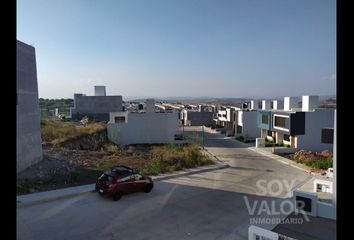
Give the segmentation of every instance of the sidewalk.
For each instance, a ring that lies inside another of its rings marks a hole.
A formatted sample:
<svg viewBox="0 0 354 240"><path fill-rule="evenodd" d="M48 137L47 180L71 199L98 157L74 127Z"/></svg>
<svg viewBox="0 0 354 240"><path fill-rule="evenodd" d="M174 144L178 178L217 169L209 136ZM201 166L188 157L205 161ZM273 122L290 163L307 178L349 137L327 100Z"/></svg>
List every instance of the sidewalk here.
<svg viewBox="0 0 354 240"><path fill-rule="evenodd" d="M71 197L89 193L94 192L95 184L90 184L73 187L66 188L53 190L44 192L33 193L31 194L20 195L16 197L17 203L17 207L21 207L33 205L47 202L65 198L69 198ZM215 165L211 165L188 169L183 170L175 172L169 173L160 174L156 176L150 176L155 181L160 181L172 178L184 176L199 173L226 168L230 166L222 162L214 156L210 154L207 150L202 150L202 152L210 157L214 161Z"/></svg>

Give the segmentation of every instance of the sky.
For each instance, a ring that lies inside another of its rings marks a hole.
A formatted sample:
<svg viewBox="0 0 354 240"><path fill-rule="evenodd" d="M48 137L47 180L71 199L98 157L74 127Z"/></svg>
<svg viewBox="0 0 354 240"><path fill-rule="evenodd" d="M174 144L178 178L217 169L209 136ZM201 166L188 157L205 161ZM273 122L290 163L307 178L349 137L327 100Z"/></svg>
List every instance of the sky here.
<svg viewBox="0 0 354 240"><path fill-rule="evenodd" d="M107 95L168 97L168 96L215 97L265 97L315 95L336 95L336 0L331 0L17 0L17 39L35 47L36 52L39 98L73 98L74 93L94 94L94 85L105 85Z"/></svg>

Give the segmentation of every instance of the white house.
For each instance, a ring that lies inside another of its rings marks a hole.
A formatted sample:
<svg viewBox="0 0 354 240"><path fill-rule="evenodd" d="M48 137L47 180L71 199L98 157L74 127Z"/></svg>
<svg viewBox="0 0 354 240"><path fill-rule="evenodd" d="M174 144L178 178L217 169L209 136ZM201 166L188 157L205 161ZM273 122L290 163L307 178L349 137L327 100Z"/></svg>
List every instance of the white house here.
<svg viewBox="0 0 354 240"><path fill-rule="evenodd" d="M111 112L109 121L107 124L107 128L108 138L115 143L120 145L137 144L149 144L170 143L174 143L174 136L178 128L179 119L178 118L178 112L174 110L169 112L155 112L155 103L154 99L147 99L146 104L146 112L136 112L132 113L126 112Z"/></svg>
<svg viewBox="0 0 354 240"><path fill-rule="evenodd" d="M286 144L295 149L300 150L302 149L320 152L320 151L333 148L334 109L324 108L318 108L318 96L302 96L302 108L298 107L297 98L291 97L284 97L284 109L266 109L258 110L257 118L258 126L261 130L261 137L274 141L278 144Z"/></svg>
<svg viewBox="0 0 354 240"><path fill-rule="evenodd" d="M234 127L235 127L234 123L235 119L235 111L239 110L241 108L233 107L220 107L222 108L218 110L213 120L216 125L221 126L230 130L235 131Z"/></svg>
<svg viewBox="0 0 354 240"><path fill-rule="evenodd" d="M256 110L252 110L246 109L248 110L239 110L234 112L237 116L237 118L235 118L235 122L236 126L235 129L235 133L236 137L241 136L249 138L256 138L260 137L260 132L257 123L257 112Z"/></svg>

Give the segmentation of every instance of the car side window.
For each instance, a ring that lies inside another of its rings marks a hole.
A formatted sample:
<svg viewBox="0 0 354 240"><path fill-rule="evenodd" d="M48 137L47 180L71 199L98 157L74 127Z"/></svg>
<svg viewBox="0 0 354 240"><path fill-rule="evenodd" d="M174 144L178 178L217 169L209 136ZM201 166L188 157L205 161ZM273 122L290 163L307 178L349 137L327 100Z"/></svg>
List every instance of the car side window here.
<svg viewBox="0 0 354 240"><path fill-rule="evenodd" d="M136 181L141 180L143 180L144 179L142 175L138 174L135 174L135 179Z"/></svg>
<svg viewBox="0 0 354 240"><path fill-rule="evenodd" d="M132 176L127 176L122 178L119 180L122 182L127 182L132 180Z"/></svg>

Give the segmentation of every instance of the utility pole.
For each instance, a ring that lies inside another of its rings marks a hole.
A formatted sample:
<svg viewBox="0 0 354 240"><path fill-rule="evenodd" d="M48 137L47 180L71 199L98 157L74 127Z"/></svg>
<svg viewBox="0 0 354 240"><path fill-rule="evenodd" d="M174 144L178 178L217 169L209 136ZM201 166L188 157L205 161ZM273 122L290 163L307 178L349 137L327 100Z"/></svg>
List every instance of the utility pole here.
<svg viewBox="0 0 354 240"><path fill-rule="evenodd" d="M183 139L184 137L184 123L185 119L184 121L185 117L184 119L184 114L182 111L182 130L183 128L182 133Z"/></svg>
<svg viewBox="0 0 354 240"><path fill-rule="evenodd" d="M202 145L204 151L204 125L202 125Z"/></svg>

